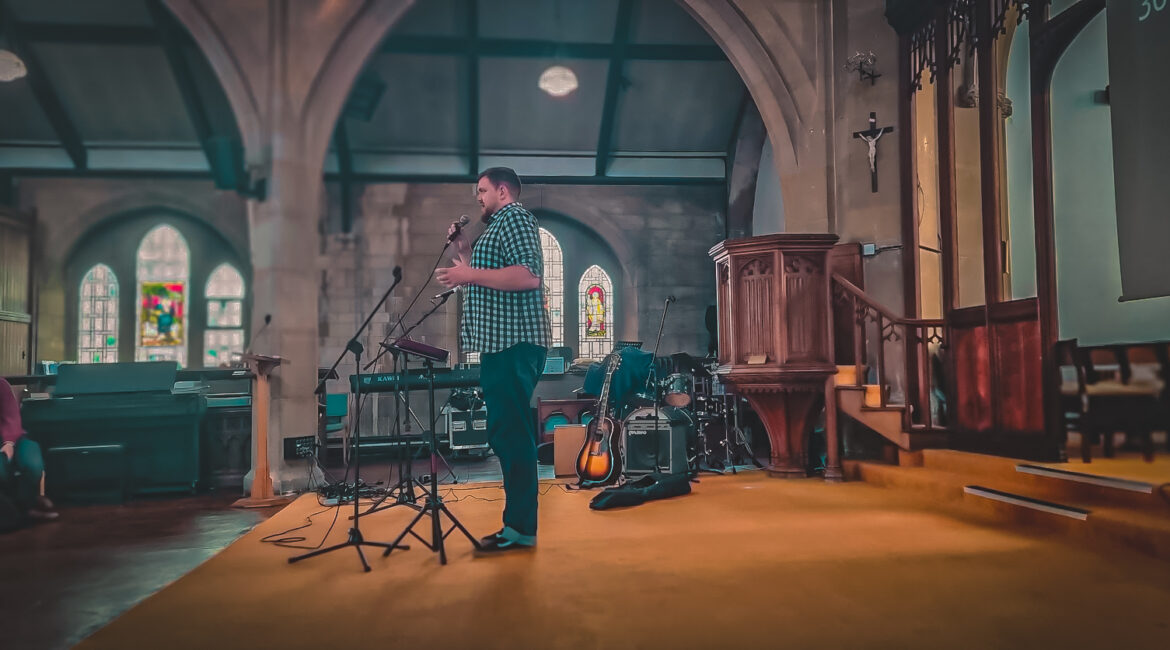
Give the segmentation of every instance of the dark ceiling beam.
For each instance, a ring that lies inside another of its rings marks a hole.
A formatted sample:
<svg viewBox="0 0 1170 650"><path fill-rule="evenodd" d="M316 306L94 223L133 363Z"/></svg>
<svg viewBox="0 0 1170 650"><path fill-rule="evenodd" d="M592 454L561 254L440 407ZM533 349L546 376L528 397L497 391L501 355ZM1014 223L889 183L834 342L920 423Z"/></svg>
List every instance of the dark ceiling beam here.
<svg viewBox="0 0 1170 650"><path fill-rule="evenodd" d="M337 179L340 183L340 201L342 232L348 233L352 232L353 220L352 195L353 161L346 125L346 118L342 115L338 120L334 133L334 141L338 162L338 170Z"/></svg>
<svg viewBox="0 0 1170 650"><path fill-rule="evenodd" d="M632 25L634 4L633 0L621 0L618 9L613 42L613 55L610 60L596 157L596 176L605 177L608 170L615 129L617 108L624 81L625 56Z"/></svg>
<svg viewBox="0 0 1170 650"><path fill-rule="evenodd" d="M205 180L211 178L210 172L185 170L68 169L24 168L13 168L4 171L13 178L72 178L167 179ZM727 181L722 177L605 177L583 176L522 176L523 184L576 185L594 185L607 186L624 185L653 186L694 186L721 187ZM352 173L351 183L457 183L461 184L474 183L474 175L446 175L367 173ZM325 173L325 180L329 182L340 182L340 173Z"/></svg>
<svg viewBox="0 0 1170 650"><path fill-rule="evenodd" d="M0 25L6 36L9 49L24 61L27 71L27 81L33 94L57 136L76 168L83 169L87 166L87 153L80 135L51 84L43 66L23 34L23 26L17 22L4 0L0 0Z"/></svg>
<svg viewBox="0 0 1170 650"><path fill-rule="evenodd" d="M183 30L160 0L148 0L146 4L154 23L173 76L180 93L193 128L207 158L209 167L217 178L223 177L216 169L217 161L223 157L215 155L211 144L214 133L188 60L184 54L181 36Z"/></svg>
<svg viewBox="0 0 1170 650"><path fill-rule="evenodd" d="M535 39L512 39L427 36L389 35L383 43L380 51L388 53L443 55L465 55L474 46L481 56L494 57L533 58L609 59L613 56L614 45L610 43L565 43ZM61 24L51 23L23 23L20 30L29 43L157 46L163 44L156 29L150 26ZM627 44L626 58L632 60L698 61L726 61L725 53L715 44ZM185 41L190 41L185 31L180 37Z"/></svg>
<svg viewBox="0 0 1170 650"><path fill-rule="evenodd" d="M479 128L480 118L480 97L479 46L478 35L479 31L478 8L478 0L466 0L467 26L467 35L471 45L467 50L468 80L468 128L469 150L469 172L474 175L478 175L479 169L479 160L480 138Z"/></svg>
<svg viewBox="0 0 1170 650"><path fill-rule="evenodd" d="M65 24L51 23L22 23L21 31L28 42L43 43L88 44L155 45L160 45L160 38L155 28L150 26L104 25Z"/></svg>
<svg viewBox="0 0 1170 650"><path fill-rule="evenodd" d="M443 37L392 36L384 41L380 51L384 53L419 54L430 55L463 55L474 49L480 56L491 57L530 58L612 59L616 46L612 43L564 43L540 40ZM625 59L680 61L724 61L727 57L717 45L627 44Z"/></svg>

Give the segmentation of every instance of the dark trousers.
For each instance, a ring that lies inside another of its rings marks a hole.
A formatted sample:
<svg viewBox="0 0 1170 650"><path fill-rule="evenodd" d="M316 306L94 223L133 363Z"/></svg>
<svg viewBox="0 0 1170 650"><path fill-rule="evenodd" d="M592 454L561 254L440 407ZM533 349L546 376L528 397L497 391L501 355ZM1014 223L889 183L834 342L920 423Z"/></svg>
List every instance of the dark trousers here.
<svg viewBox="0 0 1170 650"><path fill-rule="evenodd" d="M13 495L19 508L23 511L27 511L36 505L40 492L40 483L44 468L40 446L26 435L18 439L15 444L13 459L10 461L7 455L0 451L0 489Z"/></svg>
<svg viewBox="0 0 1170 650"><path fill-rule="evenodd" d="M544 365L547 349L529 343L521 343L496 353L481 354L481 380L487 412L488 442L500 461L506 498L503 519L503 524L523 535L535 535L537 530L537 509L538 483L536 445L536 426L530 411L530 402Z"/></svg>

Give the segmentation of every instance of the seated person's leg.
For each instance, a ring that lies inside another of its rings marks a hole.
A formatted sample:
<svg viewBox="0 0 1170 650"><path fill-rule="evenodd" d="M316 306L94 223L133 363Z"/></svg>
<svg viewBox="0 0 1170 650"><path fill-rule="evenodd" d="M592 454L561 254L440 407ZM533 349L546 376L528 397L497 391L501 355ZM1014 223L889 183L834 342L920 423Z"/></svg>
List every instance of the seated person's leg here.
<svg viewBox="0 0 1170 650"><path fill-rule="evenodd" d="M39 445L26 435L16 441L13 463L20 472L16 492L18 506L27 511L30 517L41 519L52 519L58 517L52 504L41 492L44 463Z"/></svg>

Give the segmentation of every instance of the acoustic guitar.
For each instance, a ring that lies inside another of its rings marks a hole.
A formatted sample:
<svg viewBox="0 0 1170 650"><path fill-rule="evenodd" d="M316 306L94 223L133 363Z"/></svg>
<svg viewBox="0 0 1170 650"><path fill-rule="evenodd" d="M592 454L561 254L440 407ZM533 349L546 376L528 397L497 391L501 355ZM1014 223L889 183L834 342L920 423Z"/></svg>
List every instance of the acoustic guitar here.
<svg viewBox="0 0 1170 650"><path fill-rule="evenodd" d="M595 416L587 426L585 441L576 461L576 469L580 485L587 487L605 485L613 482L620 474L621 459L617 441L620 434L620 423L609 415L609 401L611 380L621 361L620 355L613 353L605 358L606 372L602 389L594 412Z"/></svg>

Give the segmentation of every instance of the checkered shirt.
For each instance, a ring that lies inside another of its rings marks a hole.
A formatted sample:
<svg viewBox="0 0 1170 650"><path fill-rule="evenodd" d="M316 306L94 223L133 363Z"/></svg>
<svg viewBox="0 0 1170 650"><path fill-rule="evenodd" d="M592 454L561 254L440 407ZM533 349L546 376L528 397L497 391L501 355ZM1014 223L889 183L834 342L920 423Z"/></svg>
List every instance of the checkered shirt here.
<svg viewBox="0 0 1170 650"><path fill-rule="evenodd" d="M504 291L470 284L465 291L462 321L462 346L465 351L496 353L519 343L528 343L547 348L551 343L551 327L543 288L517 291ZM536 276L543 278L543 256L536 218L518 202L513 202L497 211L491 218L486 229L474 245L470 262L471 268L498 269L513 266L524 266Z"/></svg>

